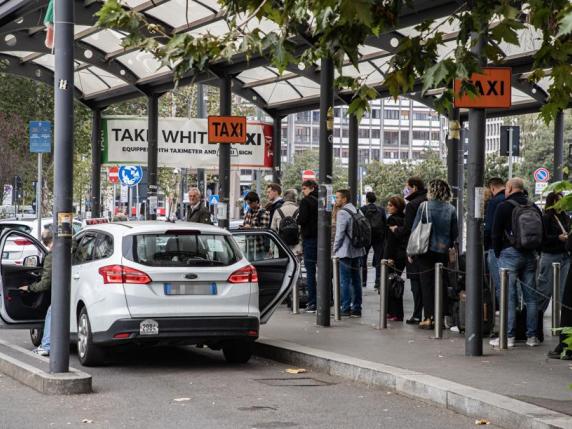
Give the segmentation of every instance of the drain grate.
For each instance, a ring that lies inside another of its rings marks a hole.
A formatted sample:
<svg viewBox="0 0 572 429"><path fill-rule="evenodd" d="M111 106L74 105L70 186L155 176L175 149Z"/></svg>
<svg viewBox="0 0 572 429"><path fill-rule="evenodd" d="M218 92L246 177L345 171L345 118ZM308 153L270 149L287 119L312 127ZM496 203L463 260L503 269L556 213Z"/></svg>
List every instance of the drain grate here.
<svg viewBox="0 0 572 429"><path fill-rule="evenodd" d="M299 377L295 378L289 377L287 378L274 378L256 379L256 381L269 386L284 387L309 387L328 386L334 384L327 382L309 377Z"/></svg>

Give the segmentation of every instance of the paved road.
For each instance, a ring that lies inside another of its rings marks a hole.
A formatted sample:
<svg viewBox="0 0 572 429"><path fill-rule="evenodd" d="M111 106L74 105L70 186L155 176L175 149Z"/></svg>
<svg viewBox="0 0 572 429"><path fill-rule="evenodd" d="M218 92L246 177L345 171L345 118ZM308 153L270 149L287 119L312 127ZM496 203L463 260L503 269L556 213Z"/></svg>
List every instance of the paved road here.
<svg viewBox="0 0 572 429"><path fill-rule="evenodd" d="M272 428L417 428L421 429L474 428L475 420L388 392L314 372L297 375L286 374L287 366L263 359L253 359L248 365L230 366L224 362L221 353L188 347L159 348L131 350L120 353L110 366L88 370L94 377L95 394L63 397L41 395L5 376L0 376L0 429L51 428L208 428L256 429ZM31 347L25 333L0 331L0 338ZM72 365L79 368L76 356L72 354Z"/></svg>

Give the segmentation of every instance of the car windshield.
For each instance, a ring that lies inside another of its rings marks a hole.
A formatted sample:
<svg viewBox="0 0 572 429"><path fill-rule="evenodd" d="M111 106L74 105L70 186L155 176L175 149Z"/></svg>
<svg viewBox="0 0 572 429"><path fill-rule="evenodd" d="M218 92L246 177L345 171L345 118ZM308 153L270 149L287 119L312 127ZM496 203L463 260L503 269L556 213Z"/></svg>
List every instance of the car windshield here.
<svg viewBox="0 0 572 429"><path fill-rule="evenodd" d="M15 224L3 223L1 224L0 225L0 233L4 231L5 230L15 230L24 232L29 233L31 232L31 227L28 226L23 224Z"/></svg>
<svg viewBox="0 0 572 429"><path fill-rule="evenodd" d="M141 264L151 266L181 267L186 266L227 266L236 263L241 256L230 236L217 234L202 234L195 232L191 233L183 232L160 234L143 234L133 236L132 249L123 256Z"/></svg>

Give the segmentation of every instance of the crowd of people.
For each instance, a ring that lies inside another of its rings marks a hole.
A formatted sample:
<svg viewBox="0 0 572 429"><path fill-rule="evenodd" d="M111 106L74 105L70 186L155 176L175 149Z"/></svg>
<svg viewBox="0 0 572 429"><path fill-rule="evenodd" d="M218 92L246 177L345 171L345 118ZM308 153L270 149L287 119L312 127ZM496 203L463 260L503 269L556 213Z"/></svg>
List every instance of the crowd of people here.
<svg viewBox="0 0 572 429"><path fill-rule="evenodd" d="M332 254L339 259L342 316L359 318L362 314L362 289L367 287L369 253L373 252L372 265L375 269L374 288L380 289L381 260L387 261L389 275L388 318L396 322L404 320L403 295L404 276L409 279L413 301L413 312L405 322L426 330L434 328L435 264L439 262L448 267L453 259L459 257L457 212L451 202L452 194L450 186L439 178L426 184L420 177L409 177L401 195L390 196L385 208L379 205L375 193L366 193L366 204L358 209L352 202L351 190L337 189L332 215ZM524 313L527 346L537 346L543 341L542 320L552 295L552 263L559 262L561 269L561 296L555 298L566 301L566 289L572 244L570 216L553 208L563 194L552 192L547 197L544 212L530 201L522 179L516 177L504 182L500 177L488 180L484 224L484 249L488 277L496 295L497 310L500 299L500 270L508 269L509 298L508 323L508 347L515 346L517 326L517 312ZM249 209L244 217L243 228L270 228L279 234L297 256L303 259L306 272L307 303L306 312L316 312L316 282L318 251L318 186L315 181L307 180L302 183L300 198L296 189L288 189L283 194L280 185L272 183L266 187L267 204L263 207L257 192L250 192L243 198ZM194 188L188 193L191 204L186 220L207 222L207 212L200 202L200 193ZM458 291L443 294L442 309L450 325L454 319L452 312L459 310L450 303ZM367 220L369 239L361 239L363 221ZM551 355L561 357L562 344ZM498 337L489 341L494 348L499 346ZM446 289L450 285L446 274L443 278ZM562 315L566 321L571 315Z"/></svg>

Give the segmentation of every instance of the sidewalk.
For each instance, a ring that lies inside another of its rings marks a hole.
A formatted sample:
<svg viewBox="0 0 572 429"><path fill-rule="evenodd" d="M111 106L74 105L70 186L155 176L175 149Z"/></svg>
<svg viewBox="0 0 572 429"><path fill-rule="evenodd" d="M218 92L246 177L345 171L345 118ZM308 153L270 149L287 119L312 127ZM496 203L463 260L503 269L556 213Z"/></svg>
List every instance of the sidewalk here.
<svg viewBox="0 0 572 429"><path fill-rule="evenodd" d="M311 348L430 375L471 387L503 395L572 416L572 390L568 387L572 382L572 362L548 359L544 355L558 343L556 337L550 337L550 315L545 321L545 342L539 347L532 348L520 343L513 349L503 352L491 349L486 338L483 348L484 355L480 357L465 357L464 335L445 330L443 340L432 339L433 331L426 331L401 322L388 322L388 330L376 330L379 314L379 297L369 284L364 291L363 317L359 319L343 319L337 323L332 317L332 326L327 328L316 325L316 315L303 313L296 315L291 314L286 307L281 307L261 330L262 340L284 341ZM405 286L405 316L410 317L412 310L412 301L409 285Z"/></svg>

